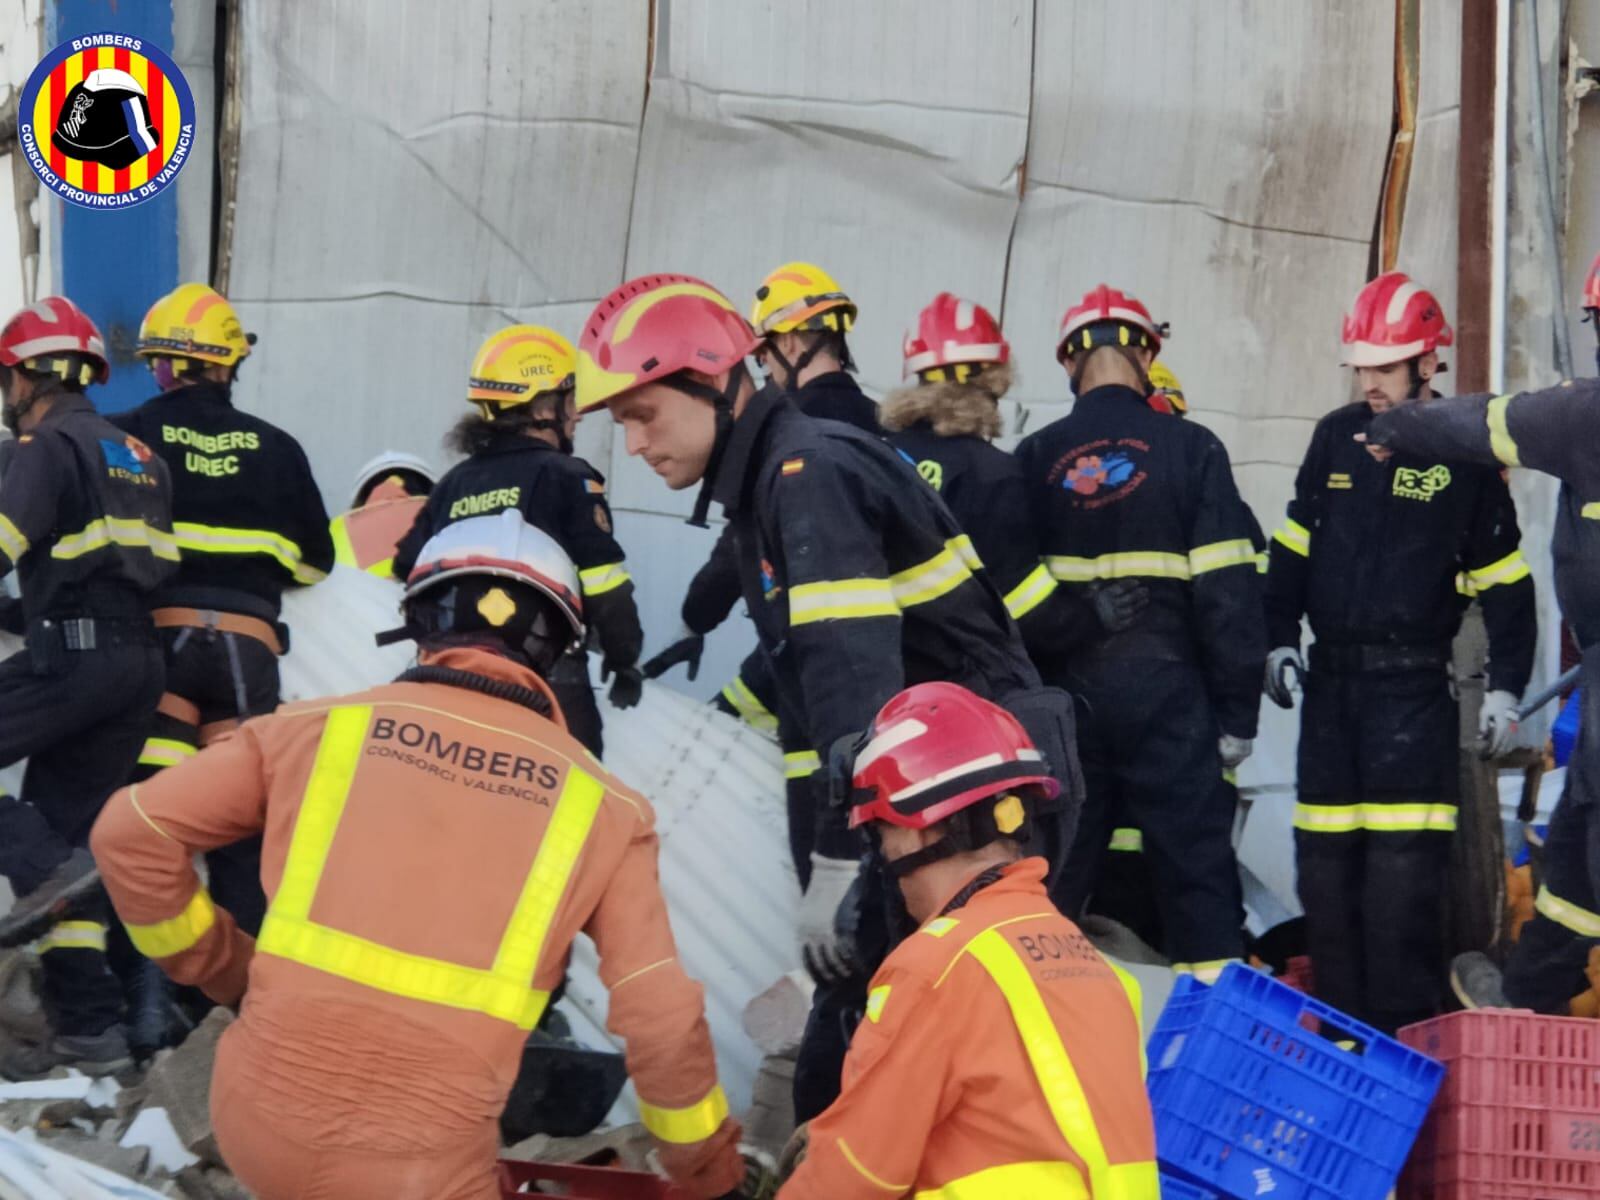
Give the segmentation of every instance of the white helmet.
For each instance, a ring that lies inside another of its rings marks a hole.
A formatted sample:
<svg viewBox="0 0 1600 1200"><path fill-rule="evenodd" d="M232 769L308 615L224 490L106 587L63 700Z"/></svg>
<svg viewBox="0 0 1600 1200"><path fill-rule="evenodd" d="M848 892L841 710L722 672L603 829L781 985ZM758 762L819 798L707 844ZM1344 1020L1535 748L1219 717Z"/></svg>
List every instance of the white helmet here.
<svg viewBox="0 0 1600 1200"><path fill-rule="evenodd" d="M430 486L438 483L438 476L433 467L422 458L404 452L389 450L379 454L362 466L356 474L349 507L353 508L359 506L376 481L386 474L401 471L411 472L427 480Z"/></svg>

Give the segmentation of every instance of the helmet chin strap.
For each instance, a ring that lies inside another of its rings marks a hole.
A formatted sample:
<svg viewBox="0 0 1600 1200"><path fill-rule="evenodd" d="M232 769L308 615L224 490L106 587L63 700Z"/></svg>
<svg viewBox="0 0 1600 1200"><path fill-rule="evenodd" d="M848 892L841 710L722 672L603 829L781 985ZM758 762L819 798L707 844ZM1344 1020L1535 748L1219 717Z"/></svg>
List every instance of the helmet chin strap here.
<svg viewBox="0 0 1600 1200"><path fill-rule="evenodd" d="M693 512L687 523L698 528L709 528L707 519L717 476L733 430L734 418L733 408L739 389L748 376L746 365L741 361L730 371L727 384L721 391L688 378L676 377L664 382L680 392L707 401L713 405L716 423L713 443Z"/></svg>

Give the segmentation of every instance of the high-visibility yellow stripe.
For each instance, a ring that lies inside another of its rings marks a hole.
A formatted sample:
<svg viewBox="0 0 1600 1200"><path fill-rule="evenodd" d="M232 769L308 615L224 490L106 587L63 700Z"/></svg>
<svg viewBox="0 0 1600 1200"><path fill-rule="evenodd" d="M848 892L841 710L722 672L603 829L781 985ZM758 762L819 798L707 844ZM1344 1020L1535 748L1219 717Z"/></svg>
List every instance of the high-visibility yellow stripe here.
<svg viewBox="0 0 1600 1200"><path fill-rule="evenodd" d="M869 992L865 1009L865 1015L872 1023L878 1023L881 1019L882 1013L892 989L890 985L880 985Z"/></svg>
<svg viewBox="0 0 1600 1200"><path fill-rule="evenodd" d="M983 564L970 539L967 535L963 534L946 541L946 547L954 553L970 569L974 571L982 569Z"/></svg>
<svg viewBox="0 0 1600 1200"><path fill-rule="evenodd" d="M1190 975L1200 982L1208 984L1214 984L1228 963L1240 960L1230 958L1219 960L1211 960L1196 962L1174 962L1171 969L1178 974Z"/></svg>
<svg viewBox="0 0 1600 1200"><path fill-rule="evenodd" d="M1487 566L1468 570L1465 575L1467 585L1471 589L1470 594L1478 594L1494 586L1513 583L1529 577L1532 570L1518 548L1503 558Z"/></svg>
<svg viewBox="0 0 1600 1200"><path fill-rule="evenodd" d="M1600 937L1600 913L1592 912L1578 905L1557 896L1549 890L1548 886L1541 886L1535 902L1535 910L1582 937Z"/></svg>
<svg viewBox="0 0 1600 1200"><path fill-rule="evenodd" d="M1091 1194L1098 1200L1145 1200L1159 1194L1156 1162L1144 1161L1111 1166L1082 1085L1043 998L1024 963L997 929L990 929L974 938L967 947L1000 989L1005 998L1044 1097L1061 1134L1088 1169Z"/></svg>
<svg viewBox="0 0 1600 1200"><path fill-rule="evenodd" d="M888 579L863 577L844 581L827 581L797 585L791 589L789 602L790 624L795 627L819 621L889 616L898 616L900 610Z"/></svg>
<svg viewBox="0 0 1600 1200"><path fill-rule="evenodd" d="M1293 519L1286 519L1283 525L1274 532L1273 539L1287 549L1303 557L1309 557L1311 534L1308 528Z"/></svg>
<svg viewBox="0 0 1600 1200"><path fill-rule="evenodd" d="M1270 555L1266 552L1258 552L1255 557L1256 569L1258 574L1264 575L1269 573L1270 563Z"/></svg>
<svg viewBox="0 0 1600 1200"><path fill-rule="evenodd" d="M1044 602L1058 586L1045 563L1040 563L1004 597L1005 605L1013 620L1019 620Z"/></svg>
<svg viewBox="0 0 1600 1200"><path fill-rule="evenodd" d="M1141 1078L1147 1075L1147 1063L1143 1033L1142 987L1134 975L1102 955L1102 959L1116 976L1123 989L1132 1010L1139 1033L1138 1038Z"/></svg>
<svg viewBox="0 0 1600 1200"><path fill-rule="evenodd" d="M1108 845L1109 850L1119 852L1143 852L1142 831L1136 828L1125 827L1113 829Z"/></svg>
<svg viewBox="0 0 1600 1200"><path fill-rule="evenodd" d="M177 954L192 948L215 925L215 908L209 893L202 887L197 890L179 914L166 920L149 924L124 924L134 947L148 958L156 959Z"/></svg>
<svg viewBox="0 0 1600 1200"><path fill-rule="evenodd" d="M365 568L366 573L374 575L379 578L388 580L393 578L393 555L389 557L373 563Z"/></svg>
<svg viewBox="0 0 1600 1200"><path fill-rule="evenodd" d="M1512 397L1508 394L1495 397L1487 403L1487 423L1490 435L1491 451L1499 461L1508 466L1520 466L1519 447L1508 431L1507 410Z"/></svg>
<svg viewBox="0 0 1600 1200"><path fill-rule="evenodd" d="M1584 505L1581 510L1581 517L1589 519L1600 520L1600 502L1592 502Z"/></svg>
<svg viewBox="0 0 1600 1200"><path fill-rule="evenodd" d="M61 538L51 547L51 558L70 560L112 544L133 548L146 548L157 558L175 562L180 560L179 545L172 535L137 519L109 517L94 520L81 531Z"/></svg>
<svg viewBox="0 0 1600 1200"><path fill-rule="evenodd" d="M14 563L26 553L31 544L28 538L23 534L9 517L0 512L0 550Z"/></svg>
<svg viewBox="0 0 1600 1200"><path fill-rule="evenodd" d="M938 599L972 577L972 572L961 554L948 543L945 548L927 561L892 575L889 582L891 592L899 608L903 609Z"/></svg>
<svg viewBox="0 0 1600 1200"><path fill-rule="evenodd" d="M735 709L741 719L759 731L766 733L776 733L778 722L776 716L766 708L741 677L737 676L721 690L722 697Z"/></svg>
<svg viewBox="0 0 1600 1200"><path fill-rule="evenodd" d="M295 823L279 887L271 903L272 912L285 921L306 920L356 773L372 714L371 705L335 707L328 713L312 769Z"/></svg>
<svg viewBox="0 0 1600 1200"><path fill-rule="evenodd" d="M194 745L173 739L150 737L145 742L137 761L141 765L164 767L172 766L197 753L197 749Z"/></svg>
<svg viewBox="0 0 1600 1200"><path fill-rule="evenodd" d="M914 1192L915 1200L1020 1200L1025 1197L1049 1197L1053 1200L1089 1200L1090 1194L1079 1170L1070 1163L1041 1161L1003 1164L964 1176L936 1189L925 1189ZM1147 1191L1118 1193L1130 1200L1153 1200L1160 1194L1153 1177ZM1097 1188L1094 1200L1099 1200L1100 1193Z"/></svg>
<svg viewBox="0 0 1600 1200"><path fill-rule="evenodd" d="M335 552L335 564L360 568L360 562L349 533L348 513L330 520L330 532Z"/></svg>
<svg viewBox="0 0 1600 1200"><path fill-rule="evenodd" d="M579 579L582 592L587 596L593 597L609 592L629 582L631 578L621 562L579 570Z"/></svg>
<svg viewBox="0 0 1600 1200"><path fill-rule="evenodd" d="M1235 566L1256 566L1256 553L1253 543L1248 539L1233 539L1208 544L1192 549L1188 556L1190 575L1196 576Z"/></svg>
<svg viewBox="0 0 1600 1200"><path fill-rule="evenodd" d="M174 523L177 544L185 551L192 553L233 554L262 554L272 558L288 571L298 584L311 584L325 578L325 573L304 563L301 548L295 542L273 531L218 527L186 522Z"/></svg>
<svg viewBox="0 0 1600 1200"><path fill-rule="evenodd" d="M1293 819L1294 828L1311 832L1338 833L1361 831L1384 832L1432 831L1453 832L1457 824L1457 805L1442 803L1361 803L1346 805L1323 805L1303 803L1296 803Z"/></svg>
<svg viewBox="0 0 1600 1200"><path fill-rule="evenodd" d="M1180 554L1153 551L1149 552L1117 552L1090 558L1066 556L1049 556L1046 561L1051 573L1058 581L1082 583L1101 579L1148 577L1188 580L1191 574L1188 556Z"/></svg>
<svg viewBox="0 0 1600 1200"><path fill-rule="evenodd" d="M95 921L70 920L57 922L34 946L36 952L42 954L61 949L84 949L104 952L107 947L107 926Z"/></svg>
<svg viewBox="0 0 1600 1200"><path fill-rule="evenodd" d="M816 751L787 752L784 756L785 778L789 780L805 778L815 773L821 769L820 757Z"/></svg>
<svg viewBox="0 0 1600 1200"><path fill-rule="evenodd" d="M649 1132L662 1141L675 1144L690 1144L704 1140L716 1132L729 1113L728 1103L722 1088L718 1084L704 1099L688 1107L673 1109L650 1104L641 1099L639 1105L641 1121Z"/></svg>

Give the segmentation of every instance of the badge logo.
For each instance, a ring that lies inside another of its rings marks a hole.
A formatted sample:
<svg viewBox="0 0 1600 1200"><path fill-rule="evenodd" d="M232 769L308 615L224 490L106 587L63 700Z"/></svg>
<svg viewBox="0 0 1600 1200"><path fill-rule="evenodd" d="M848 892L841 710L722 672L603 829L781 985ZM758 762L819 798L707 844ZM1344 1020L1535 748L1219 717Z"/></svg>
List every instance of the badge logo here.
<svg viewBox="0 0 1600 1200"><path fill-rule="evenodd" d="M1150 450L1148 443L1132 438L1099 440L1073 449L1056 461L1047 477L1050 485L1071 493L1076 507L1095 509L1124 500L1139 489L1150 475L1140 464L1142 456Z"/></svg>
<svg viewBox="0 0 1600 1200"><path fill-rule="evenodd" d="M1394 495L1415 500L1428 501L1450 485L1452 478L1449 468L1441 463L1425 469L1400 467L1396 469L1392 490Z"/></svg>
<svg viewBox="0 0 1600 1200"><path fill-rule="evenodd" d="M775 599L782 589L777 581L776 572L769 560L763 558L760 562L761 584L764 599L768 601Z"/></svg>
<svg viewBox="0 0 1600 1200"><path fill-rule="evenodd" d="M918 474L936 491L942 491L943 475L941 462L931 459L926 459L915 464Z"/></svg>
<svg viewBox="0 0 1600 1200"><path fill-rule="evenodd" d="M22 91L18 111L18 141L33 171L50 191L70 202L90 209L116 209L142 203L169 187L186 162L195 136L195 108L192 93L179 68L163 50L142 38L105 31L72 39L54 48L35 68Z"/></svg>
<svg viewBox="0 0 1600 1200"><path fill-rule="evenodd" d="M112 477L130 482L155 483L155 479L146 477L145 465L151 461L153 453L142 441L130 435L121 442L102 438L100 444L108 472Z"/></svg>

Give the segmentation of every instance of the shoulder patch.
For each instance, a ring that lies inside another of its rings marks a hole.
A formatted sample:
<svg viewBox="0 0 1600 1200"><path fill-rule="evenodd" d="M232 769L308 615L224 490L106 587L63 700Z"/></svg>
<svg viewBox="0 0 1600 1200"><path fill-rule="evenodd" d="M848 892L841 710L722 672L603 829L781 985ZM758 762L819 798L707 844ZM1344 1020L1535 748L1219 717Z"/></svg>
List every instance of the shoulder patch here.
<svg viewBox="0 0 1600 1200"><path fill-rule="evenodd" d="M585 485L586 489L590 494L603 495L606 489L604 483L594 478L585 478Z"/></svg>
<svg viewBox="0 0 1600 1200"><path fill-rule="evenodd" d="M804 470L805 464L804 458L798 457L785 460L781 466L781 475L786 477L798 474Z"/></svg>
<svg viewBox="0 0 1600 1200"><path fill-rule="evenodd" d="M593 510L593 517L596 525L603 533L612 534L612 524L607 513L606 506L602 503L595 503Z"/></svg>
<svg viewBox="0 0 1600 1200"><path fill-rule="evenodd" d="M1335 472L1329 475L1326 485L1329 489L1340 490L1350 490L1353 486L1351 476L1347 473Z"/></svg>

